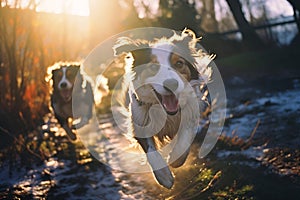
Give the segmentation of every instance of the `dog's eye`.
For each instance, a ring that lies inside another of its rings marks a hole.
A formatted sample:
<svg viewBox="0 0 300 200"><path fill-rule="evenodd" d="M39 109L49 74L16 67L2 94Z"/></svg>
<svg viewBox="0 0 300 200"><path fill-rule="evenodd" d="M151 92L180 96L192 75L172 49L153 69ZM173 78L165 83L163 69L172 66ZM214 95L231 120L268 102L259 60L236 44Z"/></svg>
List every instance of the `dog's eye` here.
<svg viewBox="0 0 300 200"><path fill-rule="evenodd" d="M67 70L66 74L68 78L69 77L73 75L73 73L71 70Z"/></svg>
<svg viewBox="0 0 300 200"><path fill-rule="evenodd" d="M182 68L185 64L185 62L181 60L177 60L179 61L176 61L175 66L177 68Z"/></svg>
<svg viewBox="0 0 300 200"><path fill-rule="evenodd" d="M66 74L67 76L67 77L71 78L75 78L77 73L77 71L75 70L67 70Z"/></svg>
<svg viewBox="0 0 300 200"><path fill-rule="evenodd" d="M61 78L63 76L63 72L61 71L56 71L56 77Z"/></svg>

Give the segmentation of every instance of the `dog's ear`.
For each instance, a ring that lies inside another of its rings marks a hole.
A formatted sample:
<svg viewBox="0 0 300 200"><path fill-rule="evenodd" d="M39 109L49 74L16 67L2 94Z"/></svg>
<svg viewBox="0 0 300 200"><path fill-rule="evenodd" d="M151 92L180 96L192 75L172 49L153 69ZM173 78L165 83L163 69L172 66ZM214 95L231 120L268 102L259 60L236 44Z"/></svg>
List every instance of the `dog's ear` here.
<svg viewBox="0 0 300 200"><path fill-rule="evenodd" d="M114 55L117 56L122 54L123 53L128 53L133 51L134 50L138 48L138 46L135 42L135 41L127 37L122 37L118 38L116 43L113 47Z"/></svg>
<svg viewBox="0 0 300 200"><path fill-rule="evenodd" d="M74 65L70 65L74 71L78 72L80 69L80 65L78 64L72 64Z"/></svg>
<svg viewBox="0 0 300 200"><path fill-rule="evenodd" d="M119 38L113 48L115 56L122 55L120 54L127 53L131 53L134 59L134 65L137 66L142 64L149 63L151 60L150 54L151 50L149 46L149 42L144 40L133 40L127 37L122 37L120 38Z"/></svg>
<svg viewBox="0 0 300 200"><path fill-rule="evenodd" d="M199 77L199 73L195 66L195 60L194 55L196 55L197 51L195 47L199 39L197 39L195 34L192 30L186 29L184 29L181 33L180 35L174 34L170 39L175 45L176 46L175 51L177 53L181 56L187 61L191 74L191 79L193 79L197 80Z"/></svg>
<svg viewBox="0 0 300 200"><path fill-rule="evenodd" d="M188 66L191 73L191 80L198 80L199 78L199 73L195 67L190 63L188 61Z"/></svg>
<svg viewBox="0 0 300 200"><path fill-rule="evenodd" d="M120 55L123 53L128 53L130 52L134 54L134 52L139 51L137 50L145 49L149 48L149 45L147 41L141 40L132 40L131 38L127 37L122 37L118 38L116 43L113 47L115 57L116 56Z"/></svg>

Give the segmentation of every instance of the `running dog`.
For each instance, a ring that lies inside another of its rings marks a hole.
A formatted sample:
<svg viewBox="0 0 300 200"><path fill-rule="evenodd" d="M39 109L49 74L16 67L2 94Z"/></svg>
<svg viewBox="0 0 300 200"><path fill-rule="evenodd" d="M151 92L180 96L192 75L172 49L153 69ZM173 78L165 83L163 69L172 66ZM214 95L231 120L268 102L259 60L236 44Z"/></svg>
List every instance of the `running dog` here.
<svg viewBox="0 0 300 200"><path fill-rule="evenodd" d="M153 42L141 40L133 40L127 37L119 38L113 49L116 56L123 56L125 65L125 76L122 86L123 93L128 93L129 101L128 111L129 125L128 129L131 135L140 145L146 154L148 162L158 183L169 189L174 185L174 178L170 170L169 165L175 168L182 166L185 162L189 153L191 144L195 136L201 110L199 108L202 96L199 88L203 81L203 76L209 77L211 72L206 65L214 58L195 47L199 40L192 31L186 29L180 34L175 33L172 37L158 39ZM202 62L207 59L209 62Z"/></svg>
<svg viewBox="0 0 300 200"><path fill-rule="evenodd" d="M50 82L52 87L51 96L51 107L53 110L55 116L59 123L66 132L68 136L71 140L76 140L75 128L79 128L87 124L91 118L93 110L94 102L94 98L91 83L85 79L83 75L80 72L80 63L59 62L49 67L47 71L48 75L49 76L45 79ZM71 123L72 119L79 119L80 121L76 126ZM76 108L78 116L74 116L73 107ZM75 97L76 100L72 102Z"/></svg>

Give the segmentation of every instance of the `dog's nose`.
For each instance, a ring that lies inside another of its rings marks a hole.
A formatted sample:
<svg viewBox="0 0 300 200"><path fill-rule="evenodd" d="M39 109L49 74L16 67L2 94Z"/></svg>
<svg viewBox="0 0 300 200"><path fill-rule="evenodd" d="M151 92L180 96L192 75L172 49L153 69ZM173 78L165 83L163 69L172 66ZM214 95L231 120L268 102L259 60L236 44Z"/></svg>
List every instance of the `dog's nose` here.
<svg viewBox="0 0 300 200"><path fill-rule="evenodd" d="M178 88L178 81L175 79L168 79L163 82L163 87L167 90L173 92Z"/></svg>
<svg viewBox="0 0 300 200"><path fill-rule="evenodd" d="M66 82L62 82L60 85L61 88L63 89L67 87L67 83Z"/></svg>

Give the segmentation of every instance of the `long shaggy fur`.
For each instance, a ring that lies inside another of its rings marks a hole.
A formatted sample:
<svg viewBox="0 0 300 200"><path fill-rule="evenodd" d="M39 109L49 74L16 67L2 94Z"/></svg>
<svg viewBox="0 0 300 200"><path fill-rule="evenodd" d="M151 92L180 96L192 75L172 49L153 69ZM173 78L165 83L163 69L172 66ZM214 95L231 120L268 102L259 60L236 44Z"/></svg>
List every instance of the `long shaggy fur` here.
<svg viewBox="0 0 300 200"><path fill-rule="evenodd" d="M214 57L205 53L202 49L197 46L199 40L191 30L186 29L179 34L174 33L173 37L156 39L153 41L135 40L125 37L119 38L114 48L116 56L124 55L125 73L124 78L118 98L118 104L122 107L117 110L128 119L126 123L127 129L127 138L137 140L147 155L148 161L158 182L166 188L171 188L174 182L174 179L166 161L163 157L169 156L168 163L173 167L179 167L184 163L189 152L189 148L195 136L199 118L202 110L200 105L203 100L203 95L200 91L200 86L205 84L210 80L211 70L208 65ZM129 99L129 107L126 106L126 99ZM176 102L178 102L180 108L176 107ZM161 154L156 150L160 148ZM161 83L161 85L155 83Z"/></svg>
<svg viewBox="0 0 300 200"><path fill-rule="evenodd" d="M90 119L91 119L93 110L94 102L94 98L91 84L87 80L82 74L80 70L81 63L77 62L58 62L53 65L48 67L47 71L47 75L45 79L50 85L50 96L51 94L50 108L53 112L60 125L63 127L70 139L74 140L76 139L75 128L79 128L87 124ZM78 119L81 121L75 125L70 125L69 119ZM60 84L66 84L65 88L61 88ZM67 70L72 70L72 73L68 74ZM67 98L62 94L67 93ZM74 112L73 108L76 108L76 112ZM76 101L72 101L73 98Z"/></svg>

